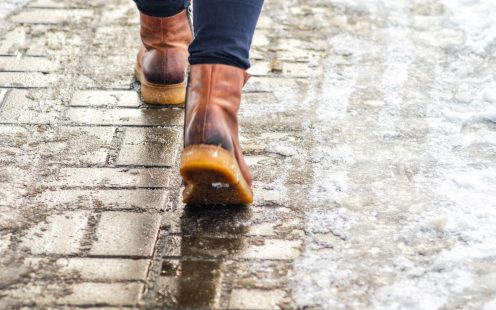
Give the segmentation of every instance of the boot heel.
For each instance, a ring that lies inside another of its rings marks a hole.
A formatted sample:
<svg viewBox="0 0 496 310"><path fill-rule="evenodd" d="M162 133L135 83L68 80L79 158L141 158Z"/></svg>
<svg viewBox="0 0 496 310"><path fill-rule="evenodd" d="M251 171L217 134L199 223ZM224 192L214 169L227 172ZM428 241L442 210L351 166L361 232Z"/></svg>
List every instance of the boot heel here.
<svg viewBox="0 0 496 310"><path fill-rule="evenodd" d="M183 202L190 204L250 204L253 200L253 196L250 188L240 171L239 167L235 158L231 153L221 147L210 145L192 145L184 149L181 156L180 173L186 185L183 195Z"/></svg>
<svg viewBox="0 0 496 310"><path fill-rule="evenodd" d="M141 94L145 103L150 104L178 105L184 104L186 95L186 87L185 83L182 83L170 85L156 85L143 82L141 84Z"/></svg>

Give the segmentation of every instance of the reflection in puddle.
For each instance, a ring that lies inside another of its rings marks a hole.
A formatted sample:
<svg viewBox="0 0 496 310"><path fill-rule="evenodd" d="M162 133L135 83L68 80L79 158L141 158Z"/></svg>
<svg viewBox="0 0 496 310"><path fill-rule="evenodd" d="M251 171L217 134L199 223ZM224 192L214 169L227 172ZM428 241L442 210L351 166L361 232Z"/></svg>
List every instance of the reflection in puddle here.
<svg viewBox="0 0 496 310"><path fill-rule="evenodd" d="M247 228L244 224L251 216L248 207L200 206L186 206L181 221L180 259L176 257L164 258L162 266L160 297L159 303L169 307L188 308L196 309L201 308L219 308L217 302L222 292L222 266L225 259L237 255L244 247L244 237L247 232Z"/></svg>

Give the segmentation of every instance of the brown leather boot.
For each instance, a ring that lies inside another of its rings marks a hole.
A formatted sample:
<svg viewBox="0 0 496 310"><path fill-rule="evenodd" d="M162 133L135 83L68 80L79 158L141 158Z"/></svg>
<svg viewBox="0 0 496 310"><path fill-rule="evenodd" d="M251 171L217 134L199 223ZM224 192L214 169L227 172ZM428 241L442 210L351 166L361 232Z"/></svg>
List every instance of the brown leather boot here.
<svg viewBox="0 0 496 310"><path fill-rule="evenodd" d="M251 188L252 182L249 170L244 160L238 138L238 124L237 115L240 105L242 89L249 77L245 70L233 66L217 64L191 65L186 104L184 134L184 142L185 146L181 158L180 171L186 186L183 195L183 202L190 204L248 204L252 202L253 196Z"/></svg>
<svg viewBox="0 0 496 310"><path fill-rule="evenodd" d="M138 53L135 71L136 78L141 82L141 93L145 102L151 104L183 104L185 100L186 86L185 82L188 59L188 47L192 39L192 32L188 18L187 11L185 10L171 17L153 17L140 13L141 31L141 37L143 44Z"/></svg>

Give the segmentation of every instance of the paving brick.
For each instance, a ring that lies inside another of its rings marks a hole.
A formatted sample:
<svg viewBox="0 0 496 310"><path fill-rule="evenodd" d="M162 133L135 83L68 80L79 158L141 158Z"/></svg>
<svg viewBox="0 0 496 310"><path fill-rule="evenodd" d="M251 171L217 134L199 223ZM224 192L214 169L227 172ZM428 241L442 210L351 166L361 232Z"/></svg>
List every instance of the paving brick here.
<svg viewBox="0 0 496 310"><path fill-rule="evenodd" d="M292 260L299 255L299 248L302 242L298 240L264 239L246 239L242 237L212 237L197 235L185 235L181 236L167 236L164 240L164 248L163 257L176 257L180 256L184 258L219 258L240 257L248 259ZM271 227L266 235L274 235ZM265 235L262 233L257 233L257 235Z"/></svg>
<svg viewBox="0 0 496 310"><path fill-rule="evenodd" d="M241 257L249 259L268 259L281 260L292 259L296 258L299 254L300 250L299 249L301 245L301 240L291 240L269 239L261 239L259 240L251 240L249 244L246 249L245 248L241 254Z"/></svg>
<svg viewBox="0 0 496 310"><path fill-rule="evenodd" d="M246 235L259 236L276 236L286 237L291 231L299 226L291 222L295 213L285 212L276 208L236 208L232 206L224 208L217 206L210 207L206 206L197 207L187 206L184 211L181 217L181 233L189 237L201 237L196 241L203 242L200 238L210 238L225 239L226 245L235 239L244 239ZM213 245L222 243L213 242Z"/></svg>
<svg viewBox="0 0 496 310"><path fill-rule="evenodd" d="M0 109L2 106L4 101L9 90L10 89L1 89L0 87Z"/></svg>
<svg viewBox="0 0 496 310"><path fill-rule="evenodd" d="M25 57L9 56L0 56L0 71L30 71L51 72L56 71L59 67L58 62L50 60L50 59L43 57L23 56Z"/></svg>
<svg viewBox="0 0 496 310"><path fill-rule="evenodd" d="M21 54L31 56L31 55L42 56L57 54L58 55L69 55L79 53L80 49L83 44L80 33L70 32L57 25L41 25L30 25L20 26L13 29L5 34L5 39L0 41L0 54L7 55L17 55ZM66 47L71 45L71 49Z"/></svg>
<svg viewBox="0 0 496 310"><path fill-rule="evenodd" d="M253 64L251 68L249 69L249 73L254 76L266 76L275 74L284 77L292 77L307 78L313 76L322 74L322 67L312 67L307 63L297 63L283 62L282 67L283 68L281 73L275 73L271 72L271 67L270 63L266 62L258 62Z"/></svg>
<svg viewBox="0 0 496 310"><path fill-rule="evenodd" d="M275 40L275 44L270 49L278 53L282 51L286 51L289 53L295 50L295 54L300 53L304 51L310 51L308 52L317 51L325 51L327 47L326 45L321 43L320 40L302 39L291 37L280 37Z"/></svg>
<svg viewBox="0 0 496 310"><path fill-rule="evenodd" d="M59 101L51 100L34 100L30 95L29 90L16 89L12 89L6 97L3 105L0 109L0 123L39 124L52 124L57 122L59 113L62 108Z"/></svg>
<svg viewBox="0 0 496 310"><path fill-rule="evenodd" d="M83 90L75 92L70 103L70 106L81 107L120 107L135 108L141 106L141 101L139 95L136 91L117 91L95 90Z"/></svg>
<svg viewBox="0 0 496 310"><path fill-rule="evenodd" d="M266 14L262 14L259 18L257 25L257 29L266 29L273 30L274 24L274 23L271 17L270 17Z"/></svg>
<svg viewBox="0 0 496 310"><path fill-rule="evenodd" d="M170 236L166 236L163 240L164 252L163 250L162 256L167 257L177 257L181 256L181 236L178 236L172 235Z"/></svg>
<svg viewBox="0 0 496 310"><path fill-rule="evenodd" d="M171 195L171 199L168 203L166 209L166 216L162 217L161 231L165 234L180 234L182 226L181 218L182 214L182 209L173 207L175 202L176 202L180 199L180 195L174 196Z"/></svg>
<svg viewBox="0 0 496 310"><path fill-rule="evenodd" d="M276 234L274 230L274 225L275 227L276 223L260 223L262 224L257 224L250 226L248 235L257 236L275 236Z"/></svg>
<svg viewBox="0 0 496 310"><path fill-rule="evenodd" d="M128 305L132 306L138 303L143 289L143 284L139 283L77 283L65 287L58 285L42 285L38 284L21 286L17 288L6 291L4 294L6 302L17 302L27 305L34 303L38 305L77 305L81 306L92 305Z"/></svg>
<svg viewBox="0 0 496 310"><path fill-rule="evenodd" d="M98 224L96 235L97 240L93 244L90 251L90 255L123 256L150 256L152 255L160 224L160 215L156 214L144 213L108 212L104 212Z"/></svg>
<svg viewBox="0 0 496 310"><path fill-rule="evenodd" d="M76 211L74 212L69 212L53 215L47 218L46 221L40 223L30 229L27 234L22 240L22 246L27 248L34 254L62 254L66 255L79 253L80 248L85 232L90 214L88 211Z"/></svg>
<svg viewBox="0 0 496 310"><path fill-rule="evenodd" d="M48 87L53 84L58 80L58 76L54 74L45 74L38 72L0 72L0 87L20 87L24 88L41 87Z"/></svg>
<svg viewBox="0 0 496 310"><path fill-rule="evenodd" d="M168 166L174 166L176 162L176 158L181 145L181 131L177 129L167 128L127 128L125 134L124 139L117 161L118 165Z"/></svg>
<svg viewBox="0 0 496 310"><path fill-rule="evenodd" d="M156 301L160 308L175 309L218 309L219 290L221 286L222 276L220 269L222 263L217 261L164 260L162 266L162 271L158 283L159 295Z"/></svg>
<svg viewBox="0 0 496 310"><path fill-rule="evenodd" d="M28 7L45 8L63 8L67 6L68 5L64 2L59 0L33 0L35 1L31 1L28 5Z"/></svg>
<svg viewBox="0 0 496 310"><path fill-rule="evenodd" d="M6 55L7 54L13 54L15 51L15 46L19 46L24 44L26 39L26 35L27 29L26 27L16 27L3 35L2 40L0 40L0 54Z"/></svg>
<svg viewBox="0 0 496 310"><path fill-rule="evenodd" d="M224 274L224 279L225 283L228 283L234 288L256 289L271 290L278 288L288 287L289 283L291 280L293 261L289 260L285 261L277 260L228 260L223 261L222 270Z"/></svg>
<svg viewBox="0 0 496 310"><path fill-rule="evenodd" d="M184 235L211 238L241 238L247 233L250 222L251 215L251 209L237 206L227 206L223 207L217 206L187 206L184 211L181 218L181 231Z"/></svg>
<svg viewBox="0 0 496 310"><path fill-rule="evenodd" d="M82 209L110 209L114 210L125 209L159 210L164 208L169 198L168 192L161 190L142 190L134 189L132 190L47 190L37 196L34 200L47 208Z"/></svg>
<svg viewBox="0 0 496 310"><path fill-rule="evenodd" d="M147 275L148 268L150 261L145 259L139 259L135 260L131 259L109 258L60 258L56 263L59 268L58 272L63 273L77 273L82 280L98 280L102 281L119 280L145 280Z"/></svg>
<svg viewBox="0 0 496 310"><path fill-rule="evenodd" d="M18 161L16 166L12 164L0 164L0 189L0 206L4 212L10 211L14 208L21 208L25 205L24 198L27 197L28 186L21 186L28 183L33 180L33 173L29 169L32 163L32 160L27 164ZM13 224L16 226L19 221L8 221L12 224L6 225L9 226Z"/></svg>
<svg viewBox="0 0 496 310"><path fill-rule="evenodd" d="M261 235L272 235L273 232L279 238L285 238L289 239L294 238L301 238L300 232L304 227L301 222L302 221L295 220L295 212L284 207L271 207L269 208L263 206L259 207L254 207L251 219L254 223L254 225L250 225L250 229L248 234Z"/></svg>
<svg viewBox="0 0 496 310"><path fill-rule="evenodd" d="M81 69L77 81L78 85L85 85L85 88L102 89L130 89L134 80L133 75L136 57L124 54L102 55L95 55L91 53L82 60ZM100 47L95 47L96 51L100 49Z"/></svg>
<svg viewBox="0 0 496 310"><path fill-rule="evenodd" d="M260 50L260 48L255 48L250 51L250 59L260 61L265 60L269 58L268 53L265 51Z"/></svg>
<svg viewBox="0 0 496 310"><path fill-rule="evenodd" d="M143 290L143 284L139 283L80 283L73 286L71 294L58 300L59 304L82 305L90 304L95 305L100 304L119 305L136 305L140 299L141 293Z"/></svg>
<svg viewBox="0 0 496 310"><path fill-rule="evenodd" d="M59 168L56 174L46 178L43 184L44 186L59 187L93 187L118 188L163 187L168 187L170 183L171 170L159 168L140 169L114 168Z"/></svg>
<svg viewBox="0 0 496 310"><path fill-rule="evenodd" d="M254 76L248 82L244 88L244 92L271 92L275 89L280 89L286 87L294 89L301 85L305 85L308 81L303 79L281 78Z"/></svg>
<svg viewBox="0 0 496 310"><path fill-rule="evenodd" d="M261 92L259 93L247 93L243 95L242 99L243 101L243 105L247 106L246 110L247 109L253 109L256 107L264 107L264 109L269 105L273 104L278 102L278 101L275 95L271 92Z"/></svg>
<svg viewBox="0 0 496 310"><path fill-rule="evenodd" d="M30 25L30 31L27 42L22 47L27 55L49 55L53 54L62 55L71 55L80 53L81 49L85 48L87 43L85 41L82 37L85 34L77 32L72 32L64 31L64 29L59 26L55 25L50 26L46 25ZM67 46L71 46L70 50Z"/></svg>
<svg viewBox="0 0 496 310"><path fill-rule="evenodd" d="M93 15L93 10L85 9L50 9L32 8L28 8L21 11L17 15L12 16L12 20L17 23L34 24L58 24L66 22L74 23L86 18L91 18Z"/></svg>
<svg viewBox="0 0 496 310"><path fill-rule="evenodd" d="M239 254L245 245L243 238L213 238L197 236L183 236L181 239L180 256L186 258L217 258L219 259L229 257L233 257Z"/></svg>
<svg viewBox="0 0 496 310"><path fill-rule="evenodd" d="M97 125L135 126L158 126L173 125L180 126L183 122L183 111L178 109L112 109L106 110L87 108L72 108L67 111L66 116L69 122L73 123Z"/></svg>
<svg viewBox="0 0 496 310"><path fill-rule="evenodd" d="M10 234L5 234L1 236L0 237L0 257L4 257L5 254L10 244L11 236Z"/></svg>
<svg viewBox="0 0 496 310"><path fill-rule="evenodd" d="M97 28L94 39L91 44L95 47L100 47L100 49L94 48L91 49L92 54L101 55L104 53L110 53L115 55L120 54L133 55L137 54L138 49L141 43L137 32L136 25L131 25L129 26L122 26L118 28L111 26L105 26ZM115 49L114 46L119 46L119 49Z"/></svg>
<svg viewBox="0 0 496 310"><path fill-rule="evenodd" d="M97 89L95 88L103 89L126 90L131 90L133 87L134 77L127 74L114 74L112 79L112 74L110 74L103 76L97 74L89 73L83 73L77 76L76 84L83 85L82 90L83 88L90 89Z"/></svg>
<svg viewBox="0 0 496 310"><path fill-rule="evenodd" d="M261 310L282 309L279 305L283 300L286 295L285 291L279 290L267 290L245 289L234 289L231 293L229 304L229 309L251 309L255 310L259 309Z"/></svg>
<svg viewBox="0 0 496 310"><path fill-rule="evenodd" d="M25 163L31 160L33 158L27 154L26 155L25 149L27 146L27 140L30 134L28 130L19 126L0 126L0 164L4 164Z"/></svg>
<svg viewBox="0 0 496 310"><path fill-rule="evenodd" d="M284 238L299 237L299 235L292 235L296 231L303 228L300 222L294 222L294 212L287 208L269 207L271 208L254 206L248 209L241 208L237 209L231 206L224 208L217 206L208 207L206 206L197 207L187 206L181 217L181 234L188 236L195 236L205 238L231 238L246 239L246 236L276 236L280 239Z"/></svg>
<svg viewBox="0 0 496 310"><path fill-rule="evenodd" d="M259 189L256 194L265 202L276 202L281 200L281 193L277 190L271 190Z"/></svg>
<svg viewBox="0 0 496 310"><path fill-rule="evenodd" d="M102 14L101 21L102 24L113 24L117 23L130 25L131 24L139 24L139 13L134 4L135 3L126 2L116 5L107 5L105 9Z"/></svg>
<svg viewBox="0 0 496 310"><path fill-rule="evenodd" d="M50 163L59 163L79 165L98 164L105 164L107 159L115 129L106 127L87 128L79 127L60 127L54 136L48 135L44 135L44 141L42 141L43 155L46 161Z"/></svg>
<svg viewBox="0 0 496 310"><path fill-rule="evenodd" d="M270 41L269 37L268 36L270 32L268 30L258 29L258 31L257 29L253 38L252 47L252 48L261 47L265 47L265 48L269 45Z"/></svg>
<svg viewBox="0 0 496 310"><path fill-rule="evenodd" d="M276 58L281 61L288 62L305 62L305 63L318 61L321 55L321 51L316 51L304 49L300 49L294 48L295 49L277 51Z"/></svg>
<svg viewBox="0 0 496 310"><path fill-rule="evenodd" d="M88 306L84 306L84 309L89 310L121 310L124 308L119 306L115 307L107 306L106 307L98 306L94 307L92 306L86 307ZM125 308L130 308L128 307L127 307Z"/></svg>

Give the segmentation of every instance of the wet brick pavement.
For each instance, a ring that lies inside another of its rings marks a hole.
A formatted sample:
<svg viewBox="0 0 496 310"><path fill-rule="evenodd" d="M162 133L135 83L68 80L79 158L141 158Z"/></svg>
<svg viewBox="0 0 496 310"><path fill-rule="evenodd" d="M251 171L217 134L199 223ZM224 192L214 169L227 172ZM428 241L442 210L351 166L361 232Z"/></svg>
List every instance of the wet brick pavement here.
<svg viewBox="0 0 496 310"><path fill-rule="evenodd" d="M138 86L132 75L134 57L139 44L137 12L132 1L70 1L36 0L10 16L0 42L0 178L1 186L0 249L2 263L0 271L0 308L24 306L49 307L99 307L274 308L292 304L288 287L291 262L301 251L301 225L293 210L278 203L278 189L258 187L258 202L251 208L201 207L185 207L180 202L181 184L177 174L178 158L182 141L183 108L145 106L137 93ZM270 50L274 38L269 36L276 22L265 12L254 42L254 63L252 83L245 96L245 110L258 109L276 100L271 90L278 85L294 85L299 77L307 77L311 74L304 62L288 61L285 74L271 74L267 62L275 52ZM247 159L254 165L263 158L263 144L251 144ZM283 155L269 154L264 160L283 161ZM268 3L267 11L281 3Z"/></svg>
<svg viewBox="0 0 496 310"><path fill-rule="evenodd" d="M131 0L90 1L34 0L7 18L0 42L0 308L46 308L313 309L372 308L385 309L496 308L495 154L494 77L496 49L484 20L491 20L493 5L482 0L472 6L462 1L422 0L312 1L267 0L254 40L250 81L246 87L241 111L241 141L254 176L255 203L249 207L185 207L180 201L181 183L176 170L181 143L183 108L144 106L133 76L134 57L139 44L137 12Z"/></svg>

